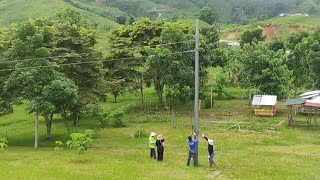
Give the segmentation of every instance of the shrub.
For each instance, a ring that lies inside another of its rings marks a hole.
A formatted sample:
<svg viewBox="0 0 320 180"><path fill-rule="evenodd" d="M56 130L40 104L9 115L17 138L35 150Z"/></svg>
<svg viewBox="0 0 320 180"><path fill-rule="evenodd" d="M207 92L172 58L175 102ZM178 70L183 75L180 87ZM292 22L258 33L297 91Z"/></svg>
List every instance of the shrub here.
<svg viewBox="0 0 320 180"><path fill-rule="evenodd" d="M117 109L113 111L108 115L106 119L111 122L113 127L124 127L125 125L123 121L123 119L128 109L128 106L124 106L122 107Z"/></svg>
<svg viewBox="0 0 320 180"><path fill-rule="evenodd" d="M7 149L8 146L8 139L6 138L1 138L0 141L0 147L2 152L4 153L6 147Z"/></svg>
<svg viewBox="0 0 320 180"><path fill-rule="evenodd" d="M85 109L84 114L87 117L98 120L103 128L104 127L107 125L107 121L106 117L108 116L108 113L104 112L103 107L102 109L101 105L97 104L88 104Z"/></svg>
<svg viewBox="0 0 320 180"><path fill-rule="evenodd" d="M144 138L148 137L148 135L146 131L147 130L143 130L145 129L139 127L135 132L134 135L135 138Z"/></svg>
<svg viewBox="0 0 320 180"><path fill-rule="evenodd" d="M63 145L65 144L61 141L55 141L56 147L55 146L55 151L62 151L63 149Z"/></svg>
<svg viewBox="0 0 320 180"><path fill-rule="evenodd" d="M206 109L210 109L211 107L211 98L210 97L206 97L204 100L204 108ZM212 99L212 106L214 106L214 99Z"/></svg>
<svg viewBox="0 0 320 180"><path fill-rule="evenodd" d="M74 133L70 135L71 139L66 142L67 146L70 148L74 149L79 156L81 154L88 150L91 145L92 145L93 141L92 136L93 138L93 130L87 130L83 133Z"/></svg>

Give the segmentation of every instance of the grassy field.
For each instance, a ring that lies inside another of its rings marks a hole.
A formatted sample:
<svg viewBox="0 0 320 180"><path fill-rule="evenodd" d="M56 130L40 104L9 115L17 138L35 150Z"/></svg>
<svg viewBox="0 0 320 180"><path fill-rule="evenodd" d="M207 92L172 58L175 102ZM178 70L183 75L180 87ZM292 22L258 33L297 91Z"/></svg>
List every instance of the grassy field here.
<svg viewBox="0 0 320 180"><path fill-rule="evenodd" d="M68 138L68 132L62 121L56 116L53 126L53 140L45 140L45 124L41 122L41 132L40 149L33 150L33 117L27 114L23 105L16 106L14 114L0 116L0 137L8 136L10 147L0 154L0 177L4 179L208 179L212 178L219 179L320 179L319 171L320 143L319 127L306 127L306 118L302 116L296 116L302 123L294 127L287 127L286 121L277 126L281 121L286 120L286 109L282 102L278 102L278 116L270 118L264 117L255 117L245 98L245 90L235 89L228 89L229 93L237 97L244 97L231 100L216 100L214 109L202 109L200 113L200 132L214 139L215 145L217 167L211 171L208 166L206 141L201 139L199 143L199 168L185 166L188 152L187 138L191 130L191 102L177 108L177 128L172 128L171 113L163 111L157 112L155 95L152 89L147 89L146 94L146 101L147 109L144 113L139 111L139 95L126 95L120 98L117 104L109 102L103 104L104 110L111 110L130 103L133 107L125 118L127 126L122 128L106 128L99 131L95 138L93 147L83 155L79 156L73 151L66 148L61 152L54 151L54 140L61 140L65 142ZM149 158L148 138L131 138L138 128L144 129L148 134L152 131L164 134L166 138L164 161L158 162ZM93 119L81 120L79 127L70 127L72 131L82 131L95 127L99 124ZM240 127L229 128L239 122Z"/></svg>

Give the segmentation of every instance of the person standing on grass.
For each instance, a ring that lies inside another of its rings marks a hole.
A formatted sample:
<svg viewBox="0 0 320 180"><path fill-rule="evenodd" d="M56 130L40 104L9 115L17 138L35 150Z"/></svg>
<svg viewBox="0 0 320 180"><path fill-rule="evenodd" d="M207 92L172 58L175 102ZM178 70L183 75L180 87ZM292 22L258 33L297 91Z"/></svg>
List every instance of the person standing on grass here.
<svg viewBox="0 0 320 180"><path fill-rule="evenodd" d="M156 143L157 149L157 153L158 161L162 161L163 159L164 147L164 143L165 139L163 135L159 135L158 134Z"/></svg>
<svg viewBox="0 0 320 180"><path fill-rule="evenodd" d="M155 141L154 136L157 134L153 132L151 132L149 139L150 156L150 158L152 158L156 159L156 154L155 149L156 139Z"/></svg>
<svg viewBox="0 0 320 180"><path fill-rule="evenodd" d="M203 133L202 136L202 137L207 140L208 144L208 150L209 156L208 156L210 167L210 168L214 167L212 166L215 165L214 159L215 153L213 147L213 141L212 139L208 139Z"/></svg>
<svg viewBox="0 0 320 180"><path fill-rule="evenodd" d="M191 158L193 158L195 168L196 167L198 166L197 158L198 154L197 149L198 142L198 138L196 134L197 133L193 133L194 137L194 140L192 140L192 136L189 136L188 139L189 150L189 154L187 162L187 166L189 166Z"/></svg>

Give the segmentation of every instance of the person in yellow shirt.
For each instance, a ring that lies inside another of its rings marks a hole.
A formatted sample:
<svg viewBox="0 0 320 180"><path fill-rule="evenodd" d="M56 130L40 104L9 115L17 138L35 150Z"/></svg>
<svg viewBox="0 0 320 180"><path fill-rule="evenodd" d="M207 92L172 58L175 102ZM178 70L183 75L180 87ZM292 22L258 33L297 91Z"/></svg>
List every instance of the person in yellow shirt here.
<svg viewBox="0 0 320 180"><path fill-rule="evenodd" d="M150 156L150 158L152 158L156 159L156 153L155 149L156 141L154 137L156 134L157 133L151 132L149 139Z"/></svg>

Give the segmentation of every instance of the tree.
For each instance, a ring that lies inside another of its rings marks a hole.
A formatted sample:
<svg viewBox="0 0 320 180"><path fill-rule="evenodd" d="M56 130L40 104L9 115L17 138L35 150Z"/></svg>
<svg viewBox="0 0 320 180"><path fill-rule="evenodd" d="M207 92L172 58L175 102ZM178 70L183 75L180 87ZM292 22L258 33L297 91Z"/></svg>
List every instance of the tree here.
<svg viewBox="0 0 320 180"><path fill-rule="evenodd" d="M320 44L319 37L320 39L320 28L318 28L314 33L307 38L302 40L302 42L297 45L296 46L297 49L299 46L302 51L303 62L302 62L306 69L310 70L310 74L309 74L313 82L313 89L319 89L320 87L320 71L319 67L320 61L320 52L319 48Z"/></svg>
<svg viewBox="0 0 320 180"><path fill-rule="evenodd" d="M281 97L285 97L288 93L291 81L291 74L288 68L285 63L285 59L284 52L282 51L275 52L269 49L268 47L261 43L256 44L254 42L252 45L246 44L243 48L242 64L243 64L242 74L244 78L243 79L249 87L256 87L264 93L278 95L281 99Z"/></svg>
<svg viewBox="0 0 320 180"><path fill-rule="evenodd" d="M169 106L171 109L172 115L172 119L173 127L176 128L176 122L175 109L177 102L177 101L181 100L180 101L184 102L190 98L191 94L191 90L189 86L186 86L182 88L180 88L178 84L176 85L171 85L171 86L166 88L164 93L166 98L166 101Z"/></svg>
<svg viewBox="0 0 320 180"><path fill-rule="evenodd" d="M218 22L218 16L216 12L209 7L207 6L202 9L201 10L199 14L199 19L212 25L213 24L217 22Z"/></svg>
<svg viewBox="0 0 320 180"><path fill-rule="evenodd" d="M307 51L306 47L303 42L305 38L306 38L310 35L306 32L302 31L297 33L292 34L287 38L286 47L287 47L289 51L289 55L287 57L287 61L288 69L292 71L293 79L294 97L296 97L298 88L303 87L309 84L310 82L310 75L309 70L308 63L305 63L306 59Z"/></svg>
<svg viewBox="0 0 320 180"><path fill-rule="evenodd" d="M253 27L246 29L245 30L241 32L240 37L240 44L242 48L244 44L249 43L247 44L252 44L253 42L257 43L258 41L262 41L266 38L265 37L263 34L263 29L259 26L255 27Z"/></svg>
<svg viewBox="0 0 320 180"><path fill-rule="evenodd" d="M59 113L61 113L63 117L65 117L67 113L72 112L74 107L77 103L78 99L78 88L73 81L70 80L66 78L57 76L49 85L48 85L43 88L42 97L43 95L43 104L47 103L50 104L49 108L45 109L44 109L42 113L45 118L46 125L47 129L47 138L51 138L51 134L53 115Z"/></svg>
<svg viewBox="0 0 320 180"><path fill-rule="evenodd" d="M157 21L153 22L149 19L145 18L142 18L135 22L131 25L114 30L109 37L110 45L110 53L106 54L106 59L114 59L131 58L126 60L105 62L104 66L106 70L105 80L110 84L116 85L120 82L116 82L120 80L122 81L121 91L124 91L140 89L141 99L141 108L144 109L144 93L143 93L145 78L146 66L145 68L146 59L140 57L148 55L144 47L145 46L151 46L158 43L157 39L160 35L162 31L164 22L162 21Z"/></svg>
<svg viewBox="0 0 320 180"><path fill-rule="evenodd" d="M224 67L227 62L226 63L226 58L224 52L225 47L219 45L219 35L218 28L214 26L210 26L208 27L204 27L200 29L201 37L200 53L201 65L204 66L211 66L215 67L219 66Z"/></svg>
<svg viewBox="0 0 320 180"><path fill-rule="evenodd" d="M27 100L31 103L28 108L30 113L35 113L35 148L39 147L38 146L38 118L41 113L53 107L49 103L44 100L45 98L42 93L45 86L49 85L54 78L55 73L51 63L47 60L41 60L39 61L30 61L18 63L16 66L17 70L13 72L5 83L5 90L13 97L18 99L23 98L21 99ZM45 66L48 68L35 68L40 66Z"/></svg>
<svg viewBox="0 0 320 180"><path fill-rule="evenodd" d="M155 48L149 48L147 52L150 55L147 59L147 70L146 72L149 79L151 79L155 87L158 97L159 104L163 104L163 92L165 86L169 86L167 87L178 85L178 89L181 89L187 86L193 87L193 59L191 53L179 53L175 54L175 52L180 52L187 51L191 49L191 44L185 41L190 39L192 35L190 30L186 24L174 23L166 23L159 39L161 44L167 44L169 45L158 46ZM187 43L176 44L174 42L185 42Z"/></svg>
<svg viewBox="0 0 320 180"><path fill-rule="evenodd" d="M120 14L122 15L116 17L116 22L123 25L126 24L127 20L127 18L124 14Z"/></svg>
<svg viewBox="0 0 320 180"><path fill-rule="evenodd" d="M59 71L66 75L66 77L74 81L78 88L79 94L79 98L78 105L74 106L74 110L71 115L73 118L73 124L77 124L79 121L79 115L81 111L82 111L86 104L96 101L100 99L105 99L105 89L104 91L105 84L103 77L102 63L97 62L102 55L94 50L94 45L96 44L95 33L93 30L87 29L79 26L75 24L71 24L70 22L64 22L60 23L55 23L54 26L55 33L54 34L54 40L55 46L50 50L55 58L52 58L51 61L56 62L60 67ZM68 64L70 65L63 65Z"/></svg>
<svg viewBox="0 0 320 180"><path fill-rule="evenodd" d="M56 20L60 23L68 23L83 27L87 27L88 25L88 24L81 15L81 13L77 11L73 10L69 8L68 8L63 11L64 12L59 13L54 16L54 20Z"/></svg>
<svg viewBox="0 0 320 180"><path fill-rule="evenodd" d="M290 34L286 40L286 48L290 50L294 50L295 46L300 43L301 43L303 39L308 37L309 35L309 33L304 31L300 31L296 33Z"/></svg>
<svg viewBox="0 0 320 180"><path fill-rule="evenodd" d="M35 148L38 148L38 118L42 114L45 118L47 129L47 137L51 138L51 129L53 114L58 113L64 114L72 109L77 101L77 93L78 89L74 82L70 80L56 70L57 64L51 61L51 59L45 57L52 55L52 50L56 47L55 38L55 32L54 23L45 19L40 19L34 20L30 19L29 21L14 25L11 31L10 29L12 38L10 46L6 52L10 58L18 59L22 59L24 60L15 61L15 70L9 76L5 83L4 89L10 96L19 100L26 100L31 103L28 107L30 113L35 113Z"/></svg>
<svg viewBox="0 0 320 180"><path fill-rule="evenodd" d="M31 102L30 111L35 113L35 148L38 148L38 117L41 112L42 108L46 107L47 104L43 104L41 100L42 98L41 94L44 86L48 85L54 78L55 70L54 72L53 64L48 61L48 59L32 59L50 56L50 50L53 46L52 40L53 34L53 29L50 25L46 25L47 20L42 19L34 20L30 19L23 23L13 25L11 32L12 40L10 44L10 47L6 52L11 59L28 59L30 60L20 61L15 65L16 70L10 74L9 78L6 80L4 88L6 92L12 97L17 98L22 98ZM45 68L33 68L40 66Z"/></svg>
<svg viewBox="0 0 320 180"><path fill-rule="evenodd" d="M4 88L4 83L8 78L11 72L5 69L12 69L14 68L14 64L9 62L5 62L9 60L8 55L8 49L10 48L12 40L11 34L9 30L5 28L2 29L0 29L0 115L9 113L13 113L13 109L10 103L10 97L5 93Z"/></svg>
<svg viewBox="0 0 320 180"><path fill-rule="evenodd" d="M279 50L281 50L285 52L286 48L285 47L285 42L283 40L279 38L276 38L274 39L270 42L268 43L268 47L272 50L276 52Z"/></svg>

